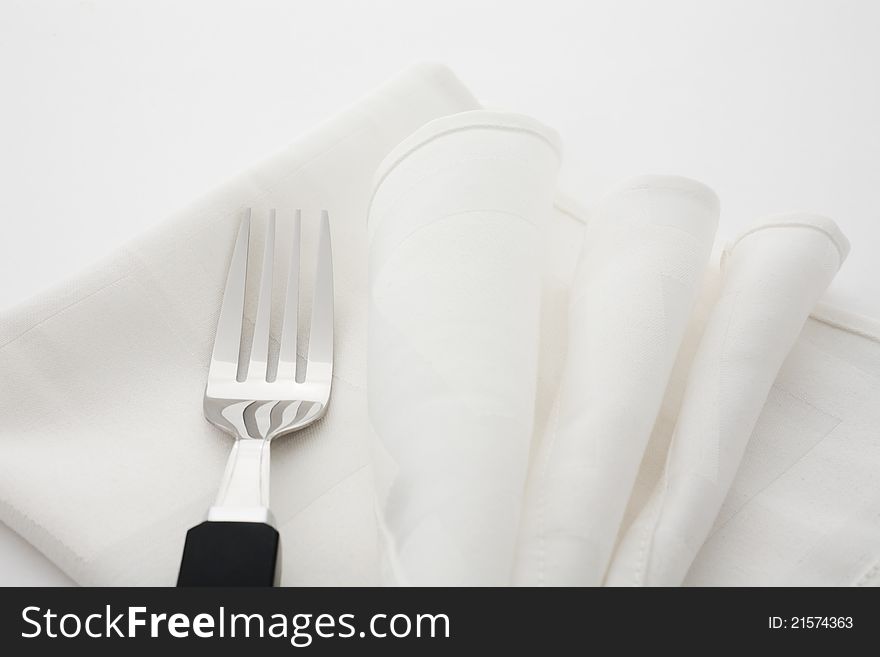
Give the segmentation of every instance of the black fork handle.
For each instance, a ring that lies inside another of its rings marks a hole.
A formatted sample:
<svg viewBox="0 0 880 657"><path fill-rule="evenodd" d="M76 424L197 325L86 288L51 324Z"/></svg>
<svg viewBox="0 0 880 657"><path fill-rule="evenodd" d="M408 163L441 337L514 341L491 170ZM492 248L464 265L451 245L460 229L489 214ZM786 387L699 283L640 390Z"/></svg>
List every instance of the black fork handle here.
<svg viewBox="0 0 880 657"><path fill-rule="evenodd" d="M219 586L242 587L270 587L276 585L279 572L279 532L269 524L256 522L207 521L188 530L177 583L177 587L202 587Z"/></svg>

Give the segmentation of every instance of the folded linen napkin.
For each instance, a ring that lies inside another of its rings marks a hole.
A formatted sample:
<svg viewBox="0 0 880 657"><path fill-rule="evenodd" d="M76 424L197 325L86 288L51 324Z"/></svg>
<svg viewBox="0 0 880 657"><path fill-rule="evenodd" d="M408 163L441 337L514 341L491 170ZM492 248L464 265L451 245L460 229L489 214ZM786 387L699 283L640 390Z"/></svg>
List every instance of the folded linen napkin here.
<svg viewBox="0 0 880 657"><path fill-rule="evenodd" d="M776 378L724 503L684 582L688 585L880 586L880 483L877 476L880 454L877 428L880 424L880 326L877 322L820 304L807 322Z"/></svg>
<svg viewBox="0 0 880 657"><path fill-rule="evenodd" d="M690 369L688 381L669 448L665 470L653 494L627 532L607 576L608 585L681 585L693 560L709 532L728 491L773 382L809 314L847 256L849 245L834 223L823 217L798 214L772 218L741 236L725 254L721 287Z"/></svg>
<svg viewBox="0 0 880 657"><path fill-rule="evenodd" d="M523 479L522 429L509 420L535 418L532 445L544 445L566 357L569 327L583 324L567 318L569 292L588 217L576 204L559 197L541 219L552 177L547 151L517 133L489 145L501 160L534 153L537 177L526 181L509 166L495 182L507 186L513 201L484 189L473 195L446 152L440 160L450 164L448 209L464 198L463 210L485 220L483 237L492 236L499 212L519 205L534 224L513 223L510 253L484 240L478 248L461 245L473 260L462 264L481 281L492 275L478 260L491 254L529 292L498 311L502 316L533 319L534 268L522 251L522 231L533 234L541 262L537 357L528 321L499 336L499 349L474 358L506 368L497 354L516 345L526 345L516 359L524 368L509 381L481 372L471 387L500 405L501 417L486 419L490 432L464 431L500 447L511 465L496 485L513 493L506 504L471 471L459 482L460 465L449 456L429 469L402 436L412 416L400 415L401 427L385 425L382 391L368 410L366 355L375 361L380 340L367 344L367 303L383 303L375 337L398 324L411 326L420 343L389 344L389 356L427 345L435 362L464 335L460 325L434 331L394 297L392 271L424 276L432 255L418 235L412 243L394 242L393 223L365 224L377 165L402 139L433 119L479 108L472 95L443 67L422 65L402 75L278 155L236 179L85 274L1 317L0 331L0 518L27 538L74 579L83 584L169 584L174 582L185 530L200 520L214 496L231 440L202 419L201 398L227 263L242 207L253 206L256 218L277 207L280 220L298 206L304 208L304 272L310 271L314 225L306 219L325 206L333 216L337 321L337 356L333 398L327 417L309 430L273 444L272 504L282 536L284 584L368 584L383 581L496 583L512 563L514 547L497 539L499 566L484 576L452 549L484 534L462 501L465 495L505 517L482 519L510 537L517 482ZM705 540L685 583L876 583L880 550L877 414L880 403L880 330L871 322L824 309L807 322L799 339L793 321L785 323L791 352L765 399L749 401L746 415L760 412L752 439L713 527L707 530L703 513L687 519L685 535ZM621 527L625 537L659 475L702 330L718 299L715 263L687 329ZM463 226L437 210L438 194L433 190L420 210L417 198L401 199L408 207L444 218L438 227L438 252L454 258ZM465 510L461 525L451 516L443 533L427 533L414 522L436 511ZM434 293L443 301L457 304L455 272L435 272ZM554 567L552 583L582 582L583 566L573 558ZM438 479L412 481L411 494L394 495L395 473L437 472ZM796 305L802 320L819 287L814 279ZM406 158L397 174L414 173L431 147ZM546 509L571 504L564 486L541 502ZM547 133L528 120L503 114L502 120L529 125L528 133ZM404 362L403 373L417 384L423 370ZM435 551L418 539L433 536L449 539ZM532 409L514 409L511 402L528 396L533 389ZM691 274L671 268L675 280L691 286ZM368 280L368 244L379 266ZM499 441L500 426L512 426L511 441ZM478 384L497 380L503 388L482 391ZM696 550L690 547L675 568L678 573ZM679 310L693 292L678 290ZM442 565L420 561L428 555L442 557ZM374 505L373 469L380 501ZM715 506L726 484L712 492ZM420 218L398 216L399 226ZM463 397L453 396L455 408L464 408ZM463 145L487 145L468 136ZM698 261L697 247L684 260ZM773 346L775 360L787 347ZM485 565L490 553L473 555ZM418 252L427 267L419 274ZM596 537L606 547L614 538ZM393 206L382 211L394 220Z"/></svg>
<svg viewBox="0 0 880 657"><path fill-rule="evenodd" d="M665 176L645 176L631 180L610 195L592 212L570 297L567 360L554 411L534 461L519 550L517 582L532 585L597 585L601 583L654 422L710 256L719 210L717 197L708 188L687 179Z"/></svg>
<svg viewBox="0 0 880 657"><path fill-rule="evenodd" d="M531 441L538 365L542 243L547 231L559 159L558 138L548 129L525 117L479 110L433 120L399 145L380 166L370 216L370 292L369 381L370 417L377 436L376 456L382 525L388 536L386 559L391 583L438 585L501 585L509 583Z"/></svg>

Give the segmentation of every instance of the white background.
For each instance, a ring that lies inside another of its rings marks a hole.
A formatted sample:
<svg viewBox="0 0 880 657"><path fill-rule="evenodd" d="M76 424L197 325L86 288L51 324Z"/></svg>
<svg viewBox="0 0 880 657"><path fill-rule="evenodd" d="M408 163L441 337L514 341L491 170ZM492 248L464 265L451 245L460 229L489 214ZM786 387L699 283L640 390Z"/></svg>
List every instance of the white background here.
<svg viewBox="0 0 880 657"><path fill-rule="evenodd" d="M533 115L560 131L565 146L564 188L588 203L625 176L648 172L682 174L702 180L717 191L722 201L721 233L729 237L768 213L797 209L831 215L853 242L853 251L826 299L847 309L880 318L880 265L877 260L880 183L880 3L871 0L647 1L366 1L318 0L279 2L43 2L0 2L0 312L78 271L239 170L274 151L415 60L444 61L484 102ZM63 583L68 579L5 527L0 526L0 584Z"/></svg>

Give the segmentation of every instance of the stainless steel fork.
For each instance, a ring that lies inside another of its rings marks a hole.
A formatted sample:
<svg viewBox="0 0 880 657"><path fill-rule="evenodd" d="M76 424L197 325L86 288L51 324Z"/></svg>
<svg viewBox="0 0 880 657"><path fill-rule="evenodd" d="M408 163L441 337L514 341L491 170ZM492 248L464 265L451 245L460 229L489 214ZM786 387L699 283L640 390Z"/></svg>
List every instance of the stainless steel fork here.
<svg viewBox="0 0 880 657"><path fill-rule="evenodd" d="M274 438L302 429L324 416L330 398L333 364L333 330L334 318L332 256L328 212L322 212L309 342L304 371L297 376L297 333L299 294L299 267L301 212L295 214L287 277L276 375L270 379L269 350L276 226L275 210L271 211L267 227L251 353L246 368L239 367L252 214L248 209L239 229L229 269L220 312L204 398L205 418L235 438L215 504L208 511L207 520L188 531L177 586L272 586L280 576L279 538L269 507L270 443Z"/></svg>

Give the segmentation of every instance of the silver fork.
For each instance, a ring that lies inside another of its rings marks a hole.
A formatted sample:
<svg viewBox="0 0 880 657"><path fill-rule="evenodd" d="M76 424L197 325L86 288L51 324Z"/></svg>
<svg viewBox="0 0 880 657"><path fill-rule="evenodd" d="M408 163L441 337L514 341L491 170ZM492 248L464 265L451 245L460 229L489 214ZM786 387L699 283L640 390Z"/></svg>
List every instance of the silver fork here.
<svg viewBox="0 0 880 657"><path fill-rule="evenodd" d="M251 221L249 208L239 230L227 277L204 396L205 419L236 437L215 504L208 511L207 520L188 531L177 586L224 585L274 585L280 575L279 539L269 507L270 444L273 439L304 428L324 416L330 398L333 364L333 327L334 319L332 255L328 212L322 212L310 333L305 372L297 376L297 333L299 294L299 267L301 211L296 212L285 294L277 373L270 381L269 347L276 226L275 210L270 211L260 282L251 353L246 369L239 367Z"/></svg>

